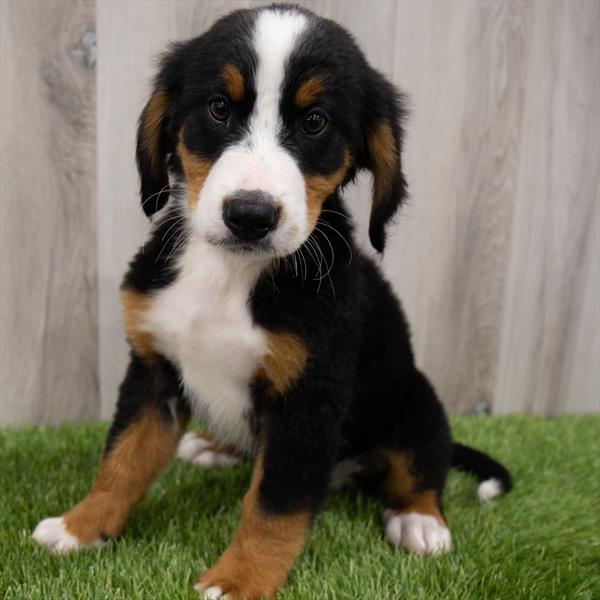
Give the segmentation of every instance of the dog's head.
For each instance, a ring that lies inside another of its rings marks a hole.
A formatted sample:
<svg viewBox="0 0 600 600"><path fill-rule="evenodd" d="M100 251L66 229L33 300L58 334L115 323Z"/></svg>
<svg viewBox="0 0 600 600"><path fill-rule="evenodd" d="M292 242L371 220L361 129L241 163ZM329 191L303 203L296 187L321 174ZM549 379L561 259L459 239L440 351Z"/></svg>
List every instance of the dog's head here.
<svg viewBox="0 0 600 600"><path fill-rule="evenodd" d="M163 207L169 198L169 174L185 187L187 213L195 233L208 242L234 251L284 256L293 252L305 242L317 223L323 203L362 168L370 169L374 181L369 233L373 247L382 252L385 242L385 226L407 194L400 162L402 139L400 97L392 85L369 65L349 34L337 24L297 7L277 6L235 12L221 19L204 35L173 47L163 59L152 96L140 116L137 151L143 208L148 217Z"/></svg>

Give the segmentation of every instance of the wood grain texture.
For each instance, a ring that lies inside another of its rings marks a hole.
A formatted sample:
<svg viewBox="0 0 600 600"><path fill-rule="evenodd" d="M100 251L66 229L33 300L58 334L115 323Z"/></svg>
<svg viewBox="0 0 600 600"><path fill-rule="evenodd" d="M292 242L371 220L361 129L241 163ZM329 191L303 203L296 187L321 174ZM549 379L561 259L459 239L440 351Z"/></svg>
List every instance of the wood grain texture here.
<svg viewBox="0 0 600 600"><path fill-rule="evenodd" d="M161 0L123 0L118 3L118 11L114 2L97 3L98 59L97 79L98 93L98 206L99 342L100 353L99 371L102 418L110 418L114 409L118 386L126 368L128 351L124 335L119 302L119 287L127 265L144 238L149 222L144 216L139 202L138 179L135 163L135 142L137 119L150 95L156 60L171 42L192 37L207 29L216 18L245 4L238 2L169 2Z"/></svg>
<svg viewBox="0 0 600 600"><path fill-rule="evenodd" d="M96 281L94 3L78 1L66 2L49 0L32 2L14 1L0 3L1 49L0 120L1 127L0 226L1 269L0 274L0 424L40 423L53 424L68 420L84 420L98 417L99 399L97 381L97 285Z"/></svg>
<svg viewBox="0 0 600 600"><path fill-rule="evenodd" d="M413 330L417 358L451 412L491 411L499 413L529 410L546 414L600 410L600 225L600 80L600 3L583 1L545 2L352 1L316 0L299 3L348 27L372 63L394 81L412 99L404 159L412 199L397 220L382 266L402 299ZM98 38L97 100L99 373L102 417L110 417L127 358L117 292L127 262L142 241L148 224L139 206L134 156L135 122L149 94L154 59L169 43L205 32L217 17L251 2L211 1L126 0L96 3ZM12 242L27 233L24 219L2 239L2 251L7 247L12 281L25 280L2 295L3 306L41 307L47 290L69 289L74 296L89 298L89 314L93 314L93 266L84 250L78 252L80 279L65 264L57 276L55 266L65 260L65 231L77 239L95 219L86 220L78 203L60 223L54 210L45 206L27 218L56 226L32 241L44 248L56 235L62 244L58 253L46 253L42 267L37 252L17 255L27 268L19 268ZM2 4L3 76L30 90L40 86L37 68L47 29L60 27L53 37L59 39L90 5L80 2L66 15L63 3L42 3L57 9L49 19L35 18L34 4ZM40 393L55 370L40 370L48 338L41 325L20 328L13 312L2 309L3 338L19 344L39 361L26 371L17 358L2 359L3 373L25 372L18 387L9 380L11 409L34 421L46 419ZM78 191L93 145L93 132L84 127L54 154L76 171ZM358 223L357 236L369 253L367 233L371 179L364 173L345 195ZM47 182L23 175L25 161L3 156L2 172L19 170L20 188L27 197L43 191L55 200L64 183L53 171ZM45 141L61 139L74 131L41 116L46 106L57 119L51 94L44 92L40 97L24 94ZM9 66L4 50L15 36L34 35L38 36L23 58L28 64L22 73ZM8 101L16 102L2 85L3 143L13 142L31 119L21 113L10 121L10 137L4 134ZM44 322L63 336L76 335L74 324L65 325L62 306L54 306ZM77 338L68 344L81 362L94 326L84 319ZM2 211L15 211L32 209L6 200L3 186ZM56 413L74 419L86 417L63 407ZM90 297L72 292L80 285L88 285ZM81 380L87 371L68 361ZM71 211L86 223L70 222ZM29 398L15 409L16 397ZM70 353L64 337L61 346Z"/></svg>
<svg viewBox="0 0 600 600"><path fill-rule="evenodd" d="M443 3L400 4L398 8L411 10L410 16L400 11L396 20L396 61L393 78L407 89L414 107L408 130L406 160L412 200L385 261L386 269L405 303L414 331L418 360L433 381L444 403L456 412L490 410L493 404L503 308L502 298L510 249L510 230L515 198L516 178L522 158L518 140L523 117L523 94L528 84L525 64L532 5L500 2L454 4Z"/></svg>
<svg viewBox="0 0 600 600"><path fill-rule="evenodd" d="M527 67L528 80L536 83L526 87L523 125L519 141L523 157L516 184L514 216L511 233L511 254L503 303L504 313L495 400L495 412L506 413L518 409L550 414L572 411L598 411L600 407L600 272L600 4L583 2L539 3L535 5Z"/></svg>

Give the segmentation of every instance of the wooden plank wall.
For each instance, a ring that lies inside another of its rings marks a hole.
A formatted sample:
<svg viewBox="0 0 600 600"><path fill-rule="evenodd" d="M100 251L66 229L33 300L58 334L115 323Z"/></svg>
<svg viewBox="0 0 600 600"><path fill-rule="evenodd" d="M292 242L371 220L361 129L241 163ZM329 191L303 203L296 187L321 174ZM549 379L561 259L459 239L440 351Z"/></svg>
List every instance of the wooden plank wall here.
<svg viewBox="0 0 600 600"><path fill-rule="evenodd" d="M600 3L580 1L545 2L416 2L324 0L300 3L349 27L371 61L411 97L412 113L407 129L405 163L412 194L382 264L402 298L413 328L417 356L451 412L511 412L529 410L543 414L600 410L600 242ZM138 206L134 151L135 123L149 90L153 58L171 41L200 34L219 16L250 2L214 1L125 0L95 3L98 42L97 87L97 213L87 214L87 225L97 230L99 414L107 418L113 410L117 386L126 364L116 292L126 263L143 238L147 225ZM24 382L37 387L40 374L6 367L12 359L4 351L2 361L10 390L19 390L24 401L10 397L9 421L49 421L48 412L39 409L41 397L24 389ZM74 380L71 389L50 390L53 420L92 417L98 407L97 395L81 393ZM370 179L364 175L347 195L359 225L358 237L365 242ZM47 29L38 32L40 48L55 19L69 21L90 12L90 5L79 2L67 16L55 12L52 19L38 19ZM39 295L60 302L64 294L44 270L38 281ZM11 8L11 28L34 26ZM49 268L31 248L30 264L40 270ZM84 128L77 139L88 149L94 136ZM89 339L75 342L78 357L96 358L82 350ZM69 231L71 227L49 211L48 221ZM15 288L10 295L15 306L24 292ZM5 49L19 41L6 42L3 28L3 89ZM71 148L69 162L79 161L81 151ZM55 366L49 358L41 373L51 374ZM57 133L43 129L44 140L52 140ZM13 182L2 188L3 223L5 196ZM38 11L46 11L50 3L37 3ZM7 282L15 281L16 271L8 271ZM78 237L83 258L88 246Z"/></svg>
<svg viewBox="0 0 600 600"><path fill-rule="evenodd" d="M41 0L0 2L1 43L0 90L0 262L0 423L49 423L99 417L97 327L97 273L95 157L95 6L92 2Z"/></svg>

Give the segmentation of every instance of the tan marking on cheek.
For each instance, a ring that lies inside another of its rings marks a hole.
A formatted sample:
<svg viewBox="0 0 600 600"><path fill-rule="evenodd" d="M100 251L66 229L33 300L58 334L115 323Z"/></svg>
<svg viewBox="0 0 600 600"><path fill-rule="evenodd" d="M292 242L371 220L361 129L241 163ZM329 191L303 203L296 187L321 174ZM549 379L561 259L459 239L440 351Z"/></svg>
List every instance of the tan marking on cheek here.
<svg viewBox="0 0 600 600"><path fill-rule="evenodd" d="M335 192L338 187L343 181L351 165L351 158L349 153L346 148L344 155L344 159L340 168L333 173L327 176L317 175L311 175L305 176L306 201L307 205L307 215L311 232L316 225L323 204L328 197Z"/></svg>
<svg viewBox="0 0 600 600"><path fill-rule="evenodd" d="M183 417L174 424L166 423L155 410L149 410L132 423L118 435L111 450L103 457L97 479L89 495L63 516L66 529L83 544L90 543L103 536L116 537L121 533L130 510L143 496L149 486L163 468L168 464L175 452L179 438L185 429L190 415Z"/></svg>
<svg viewBox="0 0 600 600"><path fill-rule="evenodd" d="M139 292L131 288L126 288L121 291L120 295L122 310L124 327L128 341L131 347L137 355L143 358L149 359L154 356L153 340L151 334L143 330L141 326L143 318L143 314L151 309L152 305L152 301L150 297Z"/></svg>
<svg viewBox="0 0 600 600"><path fill-rule="evenodd" d="M164 168L159 150L160 131L168 101L168 97L166 92L159 90L151 97L143 111L141 118L140 140L142 149L146 152L150 160L150 164L153 171Z"/></svg>
<svg viewBox="0 0 600 600"><path fill-rule="evenodd" d="M281 394L288 390L292 383L299 378L305 368L308 354L305 344L294 334L287 332L266 332L268 351L263 360L263 365L257 374L257 376L268 381L272 390L276 393Z"/></svg>
<svg viewBox="0 0 600 600"><path fill-rule="evenodd" d="M298 108L305 108L314 103L320 93L322 93L325 89L326 76L321 74L310 78L301 83L296 92L295 97L295 103Z"/></svg>
<svg viewBox="0 0 600 600"><path fill-rule="evenodd" d="M223 69L222 76L228 95L230 99L237 102L241 101L244 95L244 79L239 69L234 64L226 64Z"/></svg>
<svg viewBox="0 0 600 600"><path fill-rule="evenodd" d="M372 167L374 182L374 204L377 204L388 194L394 178L398 169L398 150L395 143L393 133L389 123L383 122L375 127L367 137L367 142L372 162Z"/></svg>
<svg viewBox="0 0 600 600"><path fill-rule="evenodd" d="M310 524L310 514L304 512L285 515L271 515L263 512L259 505L258 495L263 472L262 465L262 454L258 455L250 487L244 498L240 524L231 544L214 566L200 577L200 583L207 587L218 586L233 600L258 600L262 598L274 598L279 588L283 585L296 558L302 549Z"/></svg>
<svg viewBox="0 0 600 600"><path fill-rule="evenodd" d="M199 194L209 173L213 163L198 156L191 153L187 148L183 142L183 128L179 135L179 141L177 147L177 153L180 159L186 183L187 200L188 208L191 214L198 201Z"/></svg>

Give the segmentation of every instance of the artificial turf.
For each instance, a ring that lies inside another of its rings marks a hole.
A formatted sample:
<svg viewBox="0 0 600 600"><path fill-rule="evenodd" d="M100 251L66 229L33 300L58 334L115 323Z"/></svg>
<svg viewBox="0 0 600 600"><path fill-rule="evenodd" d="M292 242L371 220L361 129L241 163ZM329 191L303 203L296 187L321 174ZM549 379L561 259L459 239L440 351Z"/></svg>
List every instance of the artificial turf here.
<svg viewBox="0 0 600 600"><path fill-rule="evenodd" d="M455 545L449 556L420 558L387 546L380 524L381 502L348 491L333 495L318 518L308 543L279 598L283 600L351 599L355 600L464 599L600 599L600 416L544 419L524 416L500 417L466 417L452 420L455 438L493 453L511 469L515 483L514 491L489 506L479 506L472 478L452 472L445 494L445 508ZM192 586L198 574L213 563L227 544L238 521L241 499L250 477L250 466L205 470L177 461L164 473L132 515L123 537L99 551L89 550L75 555L53 556L34 544L29 535L40 518L58 515L83 496L93 481L106 424L90 424L53 429L33 428L0 431L0 597L36 599L75 598L162 599L195 598Z"/></svg>

